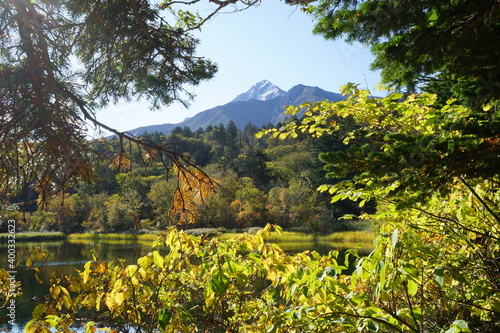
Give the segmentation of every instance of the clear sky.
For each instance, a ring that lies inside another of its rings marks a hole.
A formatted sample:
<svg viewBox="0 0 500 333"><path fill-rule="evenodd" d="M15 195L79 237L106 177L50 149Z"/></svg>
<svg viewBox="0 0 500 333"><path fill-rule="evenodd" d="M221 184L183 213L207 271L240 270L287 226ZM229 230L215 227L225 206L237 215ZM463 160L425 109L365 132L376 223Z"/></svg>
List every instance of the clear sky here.
<svg viewBox="0 0 500 333"><path fill-rule="evenodd" d="M97 113L99 120L119 130L124 131L147 125L169 123L177 123L200 112L229 102L239 94L245 92L260 80L267 79L285 91L298 84L316 86L328 91L337 92L342 85L348 82L360 83L361 87L373 89L380 81L379 73L369 70L373 58L368 49L359 44L350 45L340 41L330 41L312 33L314 22L311 17L303 13L295 6L290 6L279 0L264 0L259 6L235 13L220 14L205 24L197 36L200 40L197 55L206 57L218 63L219 71L212 80L202 82L198 87L185 87L197 96L188 109L184 108L180 103L175 103L158 111L150 111L148 102L142 101L129 103L121 102Z"/></svg>

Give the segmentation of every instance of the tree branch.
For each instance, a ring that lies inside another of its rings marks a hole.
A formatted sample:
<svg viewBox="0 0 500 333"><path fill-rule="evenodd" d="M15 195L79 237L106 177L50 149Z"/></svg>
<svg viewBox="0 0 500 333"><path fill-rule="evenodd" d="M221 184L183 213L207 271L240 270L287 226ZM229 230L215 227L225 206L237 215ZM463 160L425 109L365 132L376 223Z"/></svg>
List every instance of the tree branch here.
<svg viewBox="0 0 500 333"><path fill-rule="evenodd" d="M474 189L466 180L463 176L459 175L458 178L464 185L473 195L496 221L500 224L500 216L493 211L489 206Z"/></svg>

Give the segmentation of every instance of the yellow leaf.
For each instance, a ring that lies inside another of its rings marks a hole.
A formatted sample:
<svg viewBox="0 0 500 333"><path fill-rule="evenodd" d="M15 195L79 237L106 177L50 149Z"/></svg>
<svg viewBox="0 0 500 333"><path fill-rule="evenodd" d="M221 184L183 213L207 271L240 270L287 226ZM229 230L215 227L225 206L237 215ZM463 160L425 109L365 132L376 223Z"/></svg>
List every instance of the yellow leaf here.
<svg viewBox="0 0 500 333"><path fill-rule="evenodd" d="M94 323L95 322L92 321L88 322L85 326L85 333L92 333L96 331L96 329L94 325Z"/></svg>
<svg viewBox="0 0 500 333"><path fill-rule="evenodd" d="M37 319L33 319L27 323L24 329L24 332L30 333L35 331L35 329L36 328L32 327L36 320Z"/></svg>
<svg viewBox="0 0 500 333"><path fill-rule="evenodd" d="M61 286L60 285L60 289L65 296L70 297L70 295L68 291L65 287Z"/></svg>
<svg viewBox="0 0 500 333"><path fill-rule="evenodd" d="M83 281L85 284L88 281L90 273L90 267L91 263L90 261L84 264Z"/></svg>
<svg viewBox="0 0 500 333"><path fill-rule="evenodd" d="M164 260L162 256L157 252L159 251L154 251L152 252L153 256L153 259L156 266L160 268L163 268Z"/></svg>
<svg viewBox="0 0 500 333"><path fill-rule="evenodd" d="M125 269L125 271L128 277L133 277L138 271L138 266L136 265L128 265Z"/></svg>
<svg viewBox="0 0 500 333"><path fill-rule="evenodd" d="M209 296L205 299L205 304L207 308L210 308L213 303L215 299L215 293L211 292Z"/></svg>
<svg viewBox="0 0 500 333"><path fill-rule="evenodd" d="M116 293L114 299L117 305L121 305L124 301L125 299L125 294L122 292L118 293Z"/></svg>
<svg viewBox="0 0 500 333"><path fill-rule="evenodd" d="M101 273L105 273L107 268L105 264L103 262L99 262L99 267L98 272Z"/></svg>
<svg viewBox="0 0 500 333"><path fill-rule="evenodd" d="M39 252L37 256L37 260L39 261L43 260L46 256L47 254L44 252Z"/></svg>
<svg viewBox="0 0 500 333"><path fill-rule="evenodd" d="M54 298L57 298L59 296L60 292L61 291L59 286L55 285L52 285L50 288L50 292Z"/></svg>
<svg viewBox="0 0 500 333"><path fill-rule="evenodd" d="M115 305L116 303L113 296L111 294L107 294L106 297L105 303L108 308L112 311L114 311Z"/></svg>

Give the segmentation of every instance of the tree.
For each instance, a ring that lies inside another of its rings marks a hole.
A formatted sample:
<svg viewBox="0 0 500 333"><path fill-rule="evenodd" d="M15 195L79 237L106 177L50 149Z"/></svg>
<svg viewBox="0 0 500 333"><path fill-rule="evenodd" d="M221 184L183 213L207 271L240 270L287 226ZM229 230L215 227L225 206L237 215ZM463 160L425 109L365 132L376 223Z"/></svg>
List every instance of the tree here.
<svg viewBox="0 0 500 333"><path fill-rule="evenodd" d="M476 1L418 0L407 1L379 0L360 1L354 0L321 0L318 5L310 8L318 20L314 31L329 39L344 37L350 42L358 41L370 45L375 56L373 68L382 70L383 81L399 87L408 87L411 93L418 86L423 84L436 90L436 85L445 86L447 91L466 99L470 103L480 105L500 96L500 68L498 67L500 26L500 6L497 0Z"/></svg>
<svg viewBox="0 0 500 333"><path fill-rule="evenodd" d="M314 136L332 135L343 125L339 118L348 118L357 123L358 127L349 125L350 131L345 132L343 142L347 149L335 150L319 155L325 163L329 178L340 180L335 186L340 194L349 192L350 199L360 199L360 193L369 193L371 189L378 192L374 196L389 197L401 204L425 201L434 191L445 191L454 185L456 179L473 178L493 179L497 176L500 165L500 148L497 137L498 116L492 114L491 123L487 124L474 117L474 111L450 101L443 107L436 106L436 96L431 94L410 95L405 101L397 102L403 95L396 92L383 99L370 97L370 92L359 90L356 85L349 84L343 87L344 93L350 95L346 101L332 103L324 102L289 108L292 113L298 112L304 107L308 107L307 115L302 121L291 123L284 127L284 134L272 129L274 135L295 136L297 132L308 133ZM463 127L467 122L467 126L483 126L490 129L478 135ZM334 194L338 191L327 188L321 188Z"/></svg>
<svg viewBox="0 0 500 333"><path fill-rule="evenodd" d="M230 120L227 126L226 133L226 144L224 149L225 153L224 155L228 160L232 160L236 158L241 148L241 133L234 122Z"/></svg>
<svg viewBox="0 0 500 333"><path fill-rule="evenodd" d="M409 96L404 100L401 93L394 93L383 99L370 97L370 92L357 89L356 84L343 87L350 96L346 101L332 103L324 102L288 108L292 114L306 109L306 116L300 121L290 123L280 130L268 130L276 137L296 137L300 132L316 137L335 135L338 131L345 133L343 142L348 148L336 150L320 155L334 183L320 186L319 191L330 193L332 202L345 199L358 201L361 207L372 199L378 204L375 214L364 214L359 217L379 222L380 235L376 249L371 255L358 261L357 268L350 278L351 287L359 297L355 300L350 299L334 311L346 320L343 329L352 324L348 320L366 318L374 328L381 324L392 330L402 332L410 331L417 332L436 330L495 332L500 318L499 267L500 214L498 210L499 194L500 147L497 132L487 132L477 136L455 124L474 123L478 121L473 110L456 104L454 100L448 101L444 107L437 105L437 96L427 93ZM340 118L345 118L357 124L345 132ZM363 304L352 318L347 310L354 304ZM496 122L499 116L494 116L486 126ZM434 304L430 308L421 304Z"/></svg>
<svg viewBox="0 0 500 333"><path fill-rule="evenodd" d="M259 132L259 128L256 126L250 123L248 123L245 127L241 133L241 137L242 143L243 141L246 146L254 147L252 146L257 146L261 140L257 140L255 137L255 133Z"/></svg>
<svg viewBox="0 0 500 333"><path fill-rule="evenodd" d="M149 200L151 200L153 208L153 212L155 215L155 219L158 224L166 225L170 225L172 224L169 218L169 211L171 207L172 200L175 189L175 183L170 182L170 183L164 180L160 180L152 185L150 190L147 196Z"/></svg>
<svg viewBox="0 0 500 333"><path fill-rule="evenodd" d="M230 207L233 212L238 227L248 227L256 225L262 218L265 202L264 192L259 190L255 185L253 179L249 177L242 177L238 179L238 186L235 193L235 200L231 202Z"/></svg>
<svg viewBox="0 0 500 333"><path fill-rule="evenodd" d="M124 202L128 207L131 210L134 222L134 229L139 230L139 222L141 218L146 218L149 206L149 203L147 199L147 194L150 188L150 186L146 177L142 177L133 171L128 173L122 173L117 175L117 180L121 188L121 194Z"/></svg>
<svg viewBox="0 0 500 333"><path fill-rule="evenodd" d="M270 190L268 198L269 207L268 208L270 215L278 222L277 224L283 227L295 227L314 226L318 219L318 214L319 210L317 206L317 198L318 194L315 190L310 188L309 184L302 180L298 179L291 179L288 187L275 187Z"/></svg>
<svg viewBox="0 0 500 333"><path fill-rule="evenodd" d="M203 167L207 164L211 157L211 147L208 143L204 142L202 138L187 137L181 134L176 134L170 133L167 139L171 143L173 151L177 151L192 159L193 163L201 167Z"/></svg>
<svg viewBox="0 0 500 333"><path fill-rule="evenodd" d="M89 207L89 211L88 215L85 220L82 224L82 227L88 230L91 230L95 232L104 232L108 230L107 217L107 211L106 202L108 198L108 195L104 193L100 193L87 197Z"/></svg>
<svg viewBox="0 0 500 333"><path fill-rule="evenodd" d="M269 170L269 172L277 183L284 182L288 183L293 179L301 178L302 179L309 180L313 167L316 167L315 162L316 157L311 149L306 142L299 142L295 141L294 144L287 144L267 148L264 152L269 159L266 165Z"/></svg>
<svg viewBox="0 0 500 333"><path fill-rule="evenodd" d="M268 173L268 169L265 163L269 161L269 159L265 153L259 149L255 147L250 147L244 151L233 161L234 167L239 177L248 177L252 178L254 182L258 185L262 185L267 183L270 178Z"/></svg>
<svg viewBox="0 0 500 333"><path fill-rule="evenodd" d="M123 232L129 230L133 230L135 222L134 217L134 212L126 201L120 194L115 194L108 198L105 204L107 209L107 223L110 230L117 232Z"/></svg>
<svg viewBox="0 0 500 333"><path fill-rule="evenodd" d="M179 8L183 2L155 2L144 0L116 0L103 2L90 0L49 1L10 0L1 2L0 31L0 147L2 154L0 164L0 190L4 201L8 200L9 194L29 183L38 189L40 203L44 204L54 193L63 191L76 180L92 181L96 179L88 157L92 152L87 136L88 123L116 134L122 144L124 140L137 145L146 153L156 156L167 168L173 166L178 170L187 170L193 166L180 155L164 147L117 131L96 119L94 111L120 99L145 98L156 108L177 100L183 101L192 97L185 89L185 85L194 85L213 76L216 70L215 64L195 54L198 41L190 34L223 8L239 2L248 7L257 2L244 0L213 1L214 10L205 17ZM125 161L123 145L115 155L117 161Z"/></svg>
<svg viewBox="0 0 500 333"><path fill-rule="evenodd" d="M206 167L206 171L220 184L220 188L209 196L204 201L199 203L196 208L197 224L204 227L223 227L230 228L235 227L234 223L235 219L235 211L230 207L235 198L239 185L239 181L235 172L231 169L225 168L219 164L211 164Z"/></svg>
<svg viewBox="0 0 500 333"><path fill-rule="evenodd" d="M78 194L73 194L66 196L59 196L50 202L47 210L54 213L57 224L56 228L58 231L62 231L66 233L74 232L78 231L82 223L87 215L89 210L85 199L80 197Z"/></svg>

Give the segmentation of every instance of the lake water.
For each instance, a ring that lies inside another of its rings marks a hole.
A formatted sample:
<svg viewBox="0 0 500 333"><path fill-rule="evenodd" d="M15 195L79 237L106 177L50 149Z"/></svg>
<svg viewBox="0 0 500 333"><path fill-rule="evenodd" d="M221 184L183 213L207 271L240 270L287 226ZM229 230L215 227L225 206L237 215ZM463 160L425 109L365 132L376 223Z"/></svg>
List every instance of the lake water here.
<svg viewBox="0 0 500 333"><path fill-rule="evenodd" d="M16 259L20 260L25 252L38 247L50 253L47 261L41 270L43 280L47 282L52 271L62 271L66 274L77 274L76 269L82 270L84 263L92 259L92 250L100 260L109 261L121 258L134 263L138 257L147 255L151 250L151 242L136 242L128 240L101 240L97 241L89 240L64 240L66 241L43 242L16 242ZM48 292L48 285L40 285L36 282L32 284L28 283L23 286L24 295L16 300L16 326L8 325L9 318L5 310L0 311L0 315L3 319L0 323L0 332L23 332L23 327L31 318L31 313L35 305L32 301L22 305L22 303L31 297ZM280 244L281 248L287 252L294 253L311 250L324 254L332 250L344 248L342 243L337 244L312 242L298 242L292 243ZM7 244L0 244L0 267L8 270L8 251ZM20 281L25 280L21 268L16 275L16 280ZM370 248L364 248L360 253L367 254Z"/></svg>

